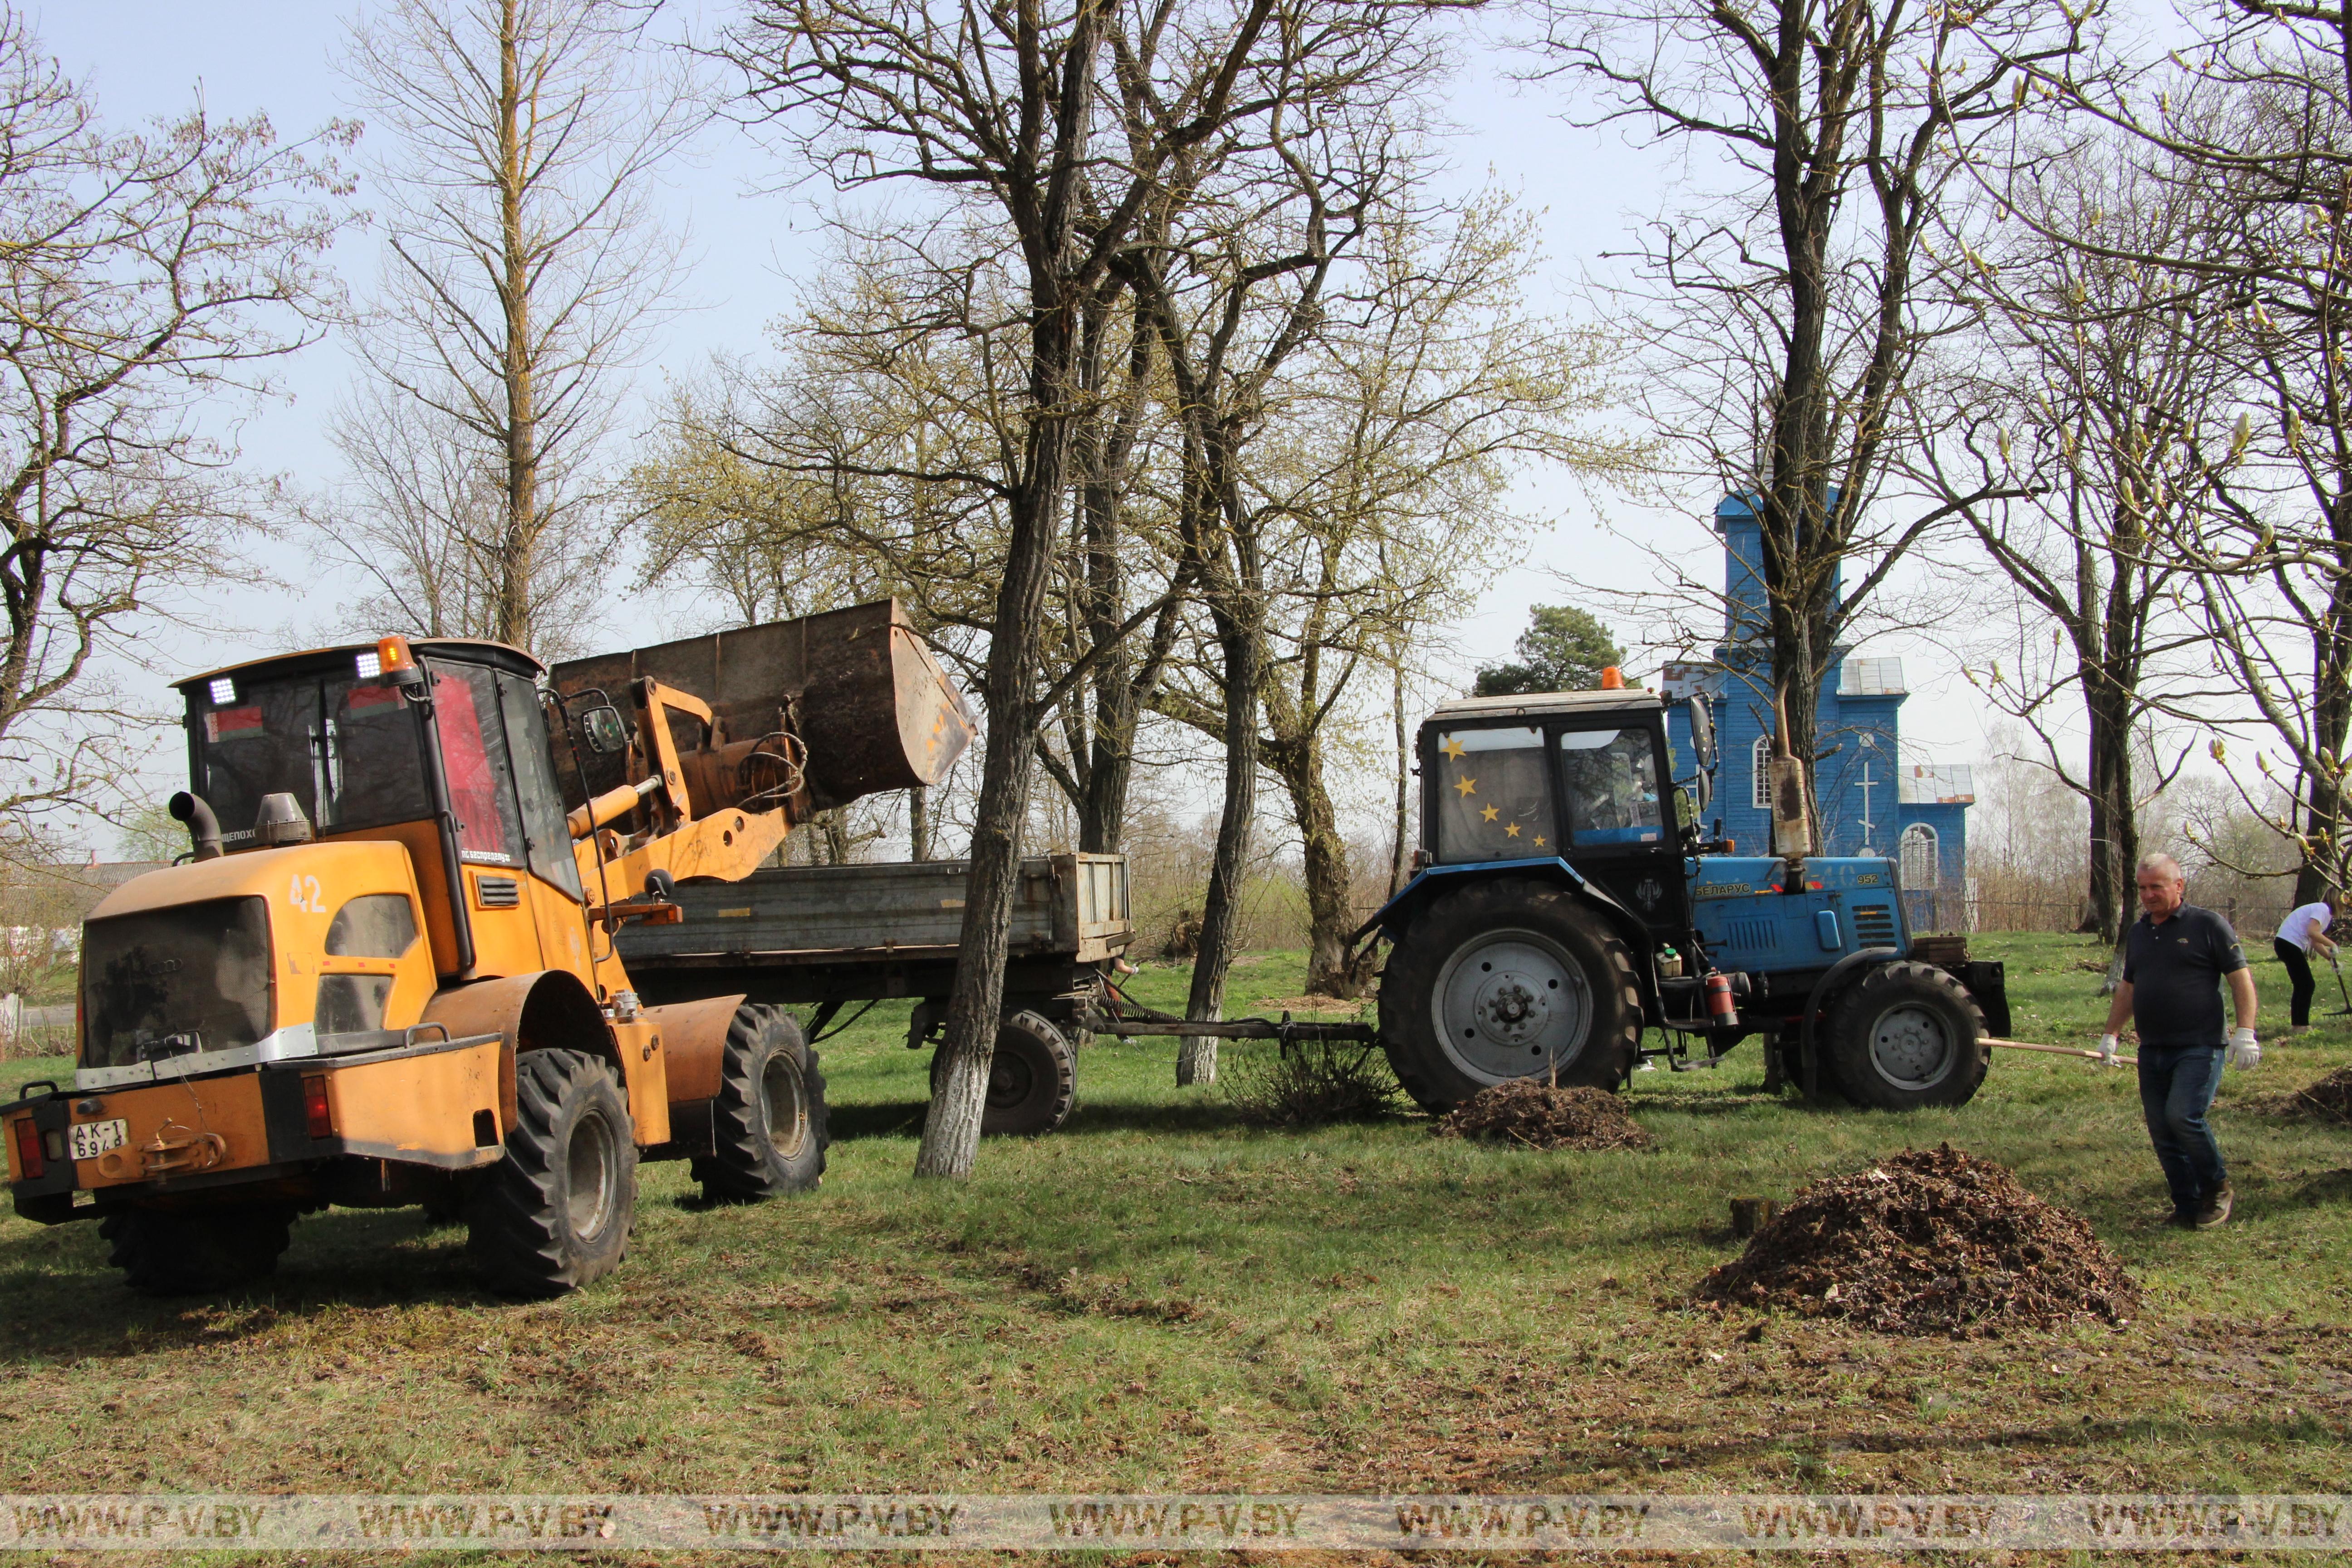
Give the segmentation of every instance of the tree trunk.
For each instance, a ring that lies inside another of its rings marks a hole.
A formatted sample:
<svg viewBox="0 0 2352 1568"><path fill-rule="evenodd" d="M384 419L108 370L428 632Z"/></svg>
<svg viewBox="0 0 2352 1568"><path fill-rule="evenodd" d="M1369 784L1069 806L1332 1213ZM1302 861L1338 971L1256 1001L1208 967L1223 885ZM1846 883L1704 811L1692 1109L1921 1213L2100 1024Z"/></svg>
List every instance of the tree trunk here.
<svg viewBox="0 0 2352 1568"><path fill-rule="evenodd" d="M2340 574L2334 576L2314 639L2314 684L2311 703L2311 749L2323 763L2343 761L2347 731L2352 729L2352 583ZM2305 771L2307 781L2304 854L2296 877L2294 897L2298 905L2342 894L2347 806L2342 778L2324 766ZM2347 493L2331 508L2334 540L2340 562L2352 557L2352 493Z"/></svg>
<svg viewBox="0 0 2352 1568"><path fill-rule="evenodd" d="M929 816L927 786L918 785L908 790L910 861L920 863L934 858L932 837L933 830Z"/></svg>
<svg viewBox="0 0 2352 1568"><path fill-rule="evenodd" d="M1352 929L1351 880L1348 852L1325 782L1322 751L1316 737L1265 747L1265 761L1286 785L1301 837L1303 873L1310 919L1307 994L1350 998L1361 993L1362 980L1349 972L1345 962L1347 939Z"/></svg>
<svg viewBox="0 0 2352 1568"><path fill-rule="evenodd" d="M500 289L503 312L501 362L505 397L505 510L496 566L493 637L527 650L532 642L532 557L538 526L535 384L530 305L533 277L520 203L529 179L520 119L525 90L519 58L521 25L518 0L502 0L499 16L500 75L498 131L502 261Z"/></svg>
<svg viewBox="0 0 2352 1568"><path fill-rule="evenodd" d="M1213 1021L1221 1017L1225 981L1238 945L1241 896L1250 855L1259 758L1258 702L1262 629L1247 603L1213 609L1223 659L1225 751L1224 796L1185 1016L1192 1020ZM1212 1037L1184 1037L1179 1049L1176 1081L1181 1085L1215 1081L1218 1041Z"/></svg>
<svg viewBox="0 0 2352 1568"><path fill-rule="evenodd" d="M2090 831L2089 921L2104 942L2116 944L2128 924L2125 890L2133 886L2138 845L2130 757L2129 694L2095 668L2083 671L2088 738Z"/></svg>
<svg viewBox="0 0 2352 1568"><path fill-rule="evenodd" d="M1392 708L1396 760L1392 845L1388 891L1391 898L1403 888L1410 877L1412 847L1410 841L1412 760L1407 724L1404 669L1401 658L1393 668Z"/></svg>

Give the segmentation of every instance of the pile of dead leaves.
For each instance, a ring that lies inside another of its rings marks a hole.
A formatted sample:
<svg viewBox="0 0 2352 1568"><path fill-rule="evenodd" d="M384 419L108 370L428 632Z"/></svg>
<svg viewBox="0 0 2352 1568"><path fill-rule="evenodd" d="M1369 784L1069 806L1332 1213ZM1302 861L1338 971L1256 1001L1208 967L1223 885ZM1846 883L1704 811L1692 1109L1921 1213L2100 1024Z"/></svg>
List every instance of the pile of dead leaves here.
<svg viewBox="0 0 2352 1568"><path fill-rule="evenodd" d="M1433 1129L1437 1136L1472 1138L1516 1144L1540 1150L1572 1149L1593 1150L1645 1148L1653 1142L1648 1131L1633 1120L1618 1096L1605 1089L1590 1087L1554 1088L1533 1079L1517 1079L1484 1089L1441 1119Z"/></svg>
<svg viewBox="0 0 2352 1568"><path fill-rule="evenodd" d="M2336 1070L2305 1089L2284 1097L2276 1109L2292 1113L2312 1115L2340 1123L2352 1124L2352 1067Z"/></svg>
<svg viewBox="0 0 2352 1568"><path fill-rule="evenodd" d="M2085 1316L2120 1322L2138 1302L2138 1287L2082 1218L2026 1191L2005 1167L1946 1146L1902 1153L1862 1172L1823 1179L1804 1190L1752 1238L1741 1257L1709 1272L1696 1292L1702 1300L1843 1319L1877 1331L1904 1333L1969 1333L2008 1328L2044 1328Z"/></svg>

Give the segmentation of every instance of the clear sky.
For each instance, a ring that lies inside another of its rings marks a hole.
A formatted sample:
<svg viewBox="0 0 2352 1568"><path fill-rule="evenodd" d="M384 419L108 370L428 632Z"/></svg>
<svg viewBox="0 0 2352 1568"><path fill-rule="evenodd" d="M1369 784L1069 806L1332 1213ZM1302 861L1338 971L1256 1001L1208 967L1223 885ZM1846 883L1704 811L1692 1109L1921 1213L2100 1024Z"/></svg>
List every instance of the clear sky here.
<svg viewBox="0 0 2352 1568"><path fill-rule="evenodd" d="M330 64L352 6L326 0L51 0L30 7L46 46L93 83L103 112L113 124L184 110L199 95L215 114L267 112L282 134L295 136L351 110ZM697 157L668 182L673 216L693 235L688 310L667 327L640 389L657 392L664 373L690 373L716 349L754 347L765 323L789 305L791 279L810 265L814 193L772 194L784 171L743 132L721 124L702 137ZM1556 293L1549 306L1572 312L1578 279L1655 206L1663 164L1615 137L1562 126L1543 97L1520 92L1502 77L1497 58L1474 51L1450 110L1465 132L1454 151L1460 179L1496 178L1542 212ZM1532 603L1577 602L1577 585L1646 587L1653 568L1639 549L1600 527L1592 503L1573 485L1555 482L1529 490L1531 506L1552 520L1518 569L1497 574L1475 614L1452 631L1468 662L1504 656ZM304 353L283 376L291 402L262 410L247 426L243 446L250 464L319 488L334 473L320 427L350 376L342 348L331 341ZM159 645L158 661L173 671L276 650L352 591L282 551L270 563L296 592L247 595L228 604L244 647ZM1979 723L1953 656L1930 639L1910 638L1870 651L1902 653L1916 699L1906 706L1905 734L1946 761L1968 761L1979 744ZM606 628L619 646L698 629L672 620L676 608L614 594ZM1710 563L1717 545L1696 517L1643 521L1655 544ZM361 233L341 245L336 259L355 289L365 290L375 267L377 239ZM698 2L672 8L674 22L706 32L727 8Z"/></svg>

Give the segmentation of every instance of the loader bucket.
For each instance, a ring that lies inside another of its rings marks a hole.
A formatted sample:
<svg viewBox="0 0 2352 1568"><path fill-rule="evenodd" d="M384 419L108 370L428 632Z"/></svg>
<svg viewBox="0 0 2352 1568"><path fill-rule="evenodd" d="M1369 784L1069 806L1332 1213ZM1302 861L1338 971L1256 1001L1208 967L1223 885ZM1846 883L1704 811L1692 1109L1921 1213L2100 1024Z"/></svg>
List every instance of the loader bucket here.
<svg viewBox="0 0 2352 1568"><path fill-rule="evenodd" d="M806 745L806 786L812 810L839 805L873 793L938 784L971 740L975 725L963 698L934 659L894 599L557 664L550 673L555 688L569 698L599 688L628 716L630 683L648 677L708 702L719 731L711 745L735 749L788 729ZM593 756L581 745L591 794L622 782L619 758ZM562 782L575 806L585 797L568 766ZM702 748L703 737L679 732L680 752Z"/></svg>

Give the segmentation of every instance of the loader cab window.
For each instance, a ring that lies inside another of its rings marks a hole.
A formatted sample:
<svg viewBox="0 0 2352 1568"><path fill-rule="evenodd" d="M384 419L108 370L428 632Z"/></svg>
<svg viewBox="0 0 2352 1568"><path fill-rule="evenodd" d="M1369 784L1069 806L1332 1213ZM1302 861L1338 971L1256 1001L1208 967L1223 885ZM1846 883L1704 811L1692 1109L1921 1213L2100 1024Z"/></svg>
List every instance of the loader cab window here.
<svg viewBox="0 0 2352 1568"><path fill-rule="evenodd" d="M433 706L450 807L456 819L460 858L466 863L508 866L521 863L523 836L517 808L505 726L500 722L495 672L481 667L428 658L425 664L433 678Z"/></svg>
<svg viewBox="0 0 2352 1568"><path fill-rule="evenodd" d="M1436 846L1439 860L1449 863L1538 858L1557 853L1557 832L1551 813L1541 731L1532 726L1458 730L1438 734L1430 773L1434 773Z"/></svg>
<svg viewBox="0 0 2352 1568"><path fill-rule="evenodd" d="M1563 803L1571 841L1578 848L1606 848L1653 846L1665 841L1654 736L1644 729L1569 731L1559 736Z"/></svg>
<svg viewBox="0 0 2352 1568"><path fill-rule="evenodd" d="M513 765L528 860L531 872L580 900L583 896L562 800L554 773L546 716L532 681L502 670L496 679Z"/></svg>
<svg viewBox="0 0 2352 1568"><path fill-rule="evenodd" d="M423 764L418 721L395 687L339 672L271 677L223 676L189 689L193 786L215 809L230 848L249 842L260 799L270 793L291 793L320 836L431 817Z"/></svg>

